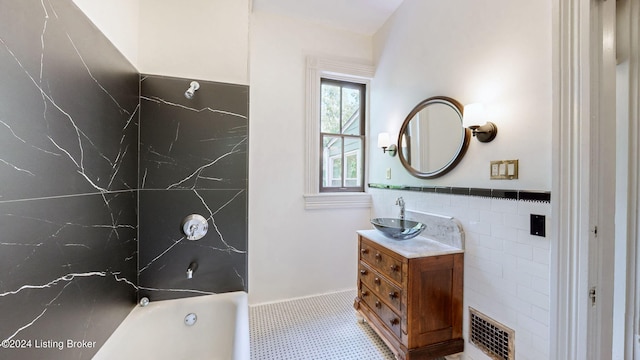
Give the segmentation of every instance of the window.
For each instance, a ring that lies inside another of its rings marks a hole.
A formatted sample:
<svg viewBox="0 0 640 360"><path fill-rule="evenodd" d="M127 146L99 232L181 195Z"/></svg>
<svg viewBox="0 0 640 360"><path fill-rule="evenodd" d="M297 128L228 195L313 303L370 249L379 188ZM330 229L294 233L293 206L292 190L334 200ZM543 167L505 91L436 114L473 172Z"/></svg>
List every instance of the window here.
<svg viewBox="0 0 640 360"><path fill-rule="evenodd" d="M361 84L322 78L321 83L320 98L320 142L321 146L320 157L320 192L364 192L363 176L364 172L364 151L365 85Z"/></svg>
<svg viewBox="0 0 640 360"><path fill-rule="evenodd" d="M304 194L305 209L366 208L371 208L371 195L364 190L367 174L364 153L367 118L366 108L370 91L370 80L373 76L375 68L368 61L307 57L306 93L306 124ZM333 101L341 103L339 107L334 107L332 118L322 124L320 118L323 110L322 96L324 83L327 85L327 92L343 93L334 97ZM359 106L355 106L351 97L355 97L355 92L359 93Z"/></svg>

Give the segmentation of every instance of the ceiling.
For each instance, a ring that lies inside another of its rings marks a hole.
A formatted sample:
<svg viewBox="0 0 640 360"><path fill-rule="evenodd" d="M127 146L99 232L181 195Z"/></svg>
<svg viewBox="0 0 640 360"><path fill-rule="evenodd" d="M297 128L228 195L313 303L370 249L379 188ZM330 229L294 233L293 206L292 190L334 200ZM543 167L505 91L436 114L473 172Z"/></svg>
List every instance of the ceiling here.
<svg viewBox="0 0 640 360"><path fill-rule="evenodd" d="M278 14L363 34L372 35L380 28L404 0L252 0L252 12L265 12Z"/></svg>

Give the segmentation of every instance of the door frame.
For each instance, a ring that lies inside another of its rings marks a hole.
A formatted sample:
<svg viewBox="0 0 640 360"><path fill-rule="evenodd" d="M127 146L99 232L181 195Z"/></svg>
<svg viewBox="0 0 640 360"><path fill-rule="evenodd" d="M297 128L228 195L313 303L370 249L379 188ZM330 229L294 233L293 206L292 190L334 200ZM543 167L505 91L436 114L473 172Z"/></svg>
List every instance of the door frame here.
<svg viewBox="0 0 640 360"><path fill-rule="evenodd" d="M620 80L629 82L623 85L626 91L627 101L620 101L626 106L622 111L625 117L619 120L625 122L628 130L627 147L628 154L626 178L624 180L626 193L625 218L622 225L625 229L626 238L620 239L620 245L625 251L625 258L616 261L626 261L625 268L625 278L621 280L621 285L625 291L624 307L621 311L624 318L624 328L621 332L624 337L624 359L634 359L640 357L640 283L640 268L640 247L638 243L640 235L640 88L640 0L626 0L618 2L622 9L618 14L623 25L618 28L619 34L618 40L619 62L625 64L627 77Z"/></svg>
<svg viewBox="0 0 640 360"><path fill-rule="evenodd" d="M550 354L552 359L598 359L611 352L612 309L613 291L607 291L607 281L613 277L612 261L614 232L613 217L615 206L615 181L610 180L615 172L615 145L612 151L608 144L615 143L615 127L605 121L602 114L615 113L615 50L613 74L608 73L611 65L606 40L615 42L615 31L611 34L611 7L615 26L615 1L599 0L553 0L553 88L552 225L556 241L551 247L551 299ZM596 289L596 306L592 306L589 293L592 288ZM611 104L611 82L613 81L613 104Z"/></svg>

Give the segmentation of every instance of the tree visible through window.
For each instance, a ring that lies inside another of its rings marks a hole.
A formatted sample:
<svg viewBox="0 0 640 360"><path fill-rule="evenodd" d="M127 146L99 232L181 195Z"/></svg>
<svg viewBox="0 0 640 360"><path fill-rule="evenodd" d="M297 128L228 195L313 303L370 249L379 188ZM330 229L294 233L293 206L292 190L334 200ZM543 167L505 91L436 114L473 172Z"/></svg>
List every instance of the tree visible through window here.
<svg viewBox="0 0 640 360"><path fill-rule="evenodd" d="M363 192L364 188L363 178L364 174L364 113L365 85L355 83L326 79L322 78L321 83L321 110L320 119L321 131L320 135L321 153L320 192L356 191Z"/></svg>

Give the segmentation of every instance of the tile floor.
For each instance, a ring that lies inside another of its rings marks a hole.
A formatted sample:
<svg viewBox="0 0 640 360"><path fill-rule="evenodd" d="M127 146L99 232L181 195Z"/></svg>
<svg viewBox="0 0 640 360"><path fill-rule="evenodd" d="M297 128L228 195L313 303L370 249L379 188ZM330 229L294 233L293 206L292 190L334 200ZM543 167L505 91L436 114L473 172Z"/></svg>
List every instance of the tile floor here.
<svg viewBox="0 0 640 360"><path fill-rule="evenodd" d="M312 297L276 303L254 306L250 307L250 324L251 360L388 360L395 359L392 353L368 325L357 321L352 305L357 290L351 290Z"/></svg>

